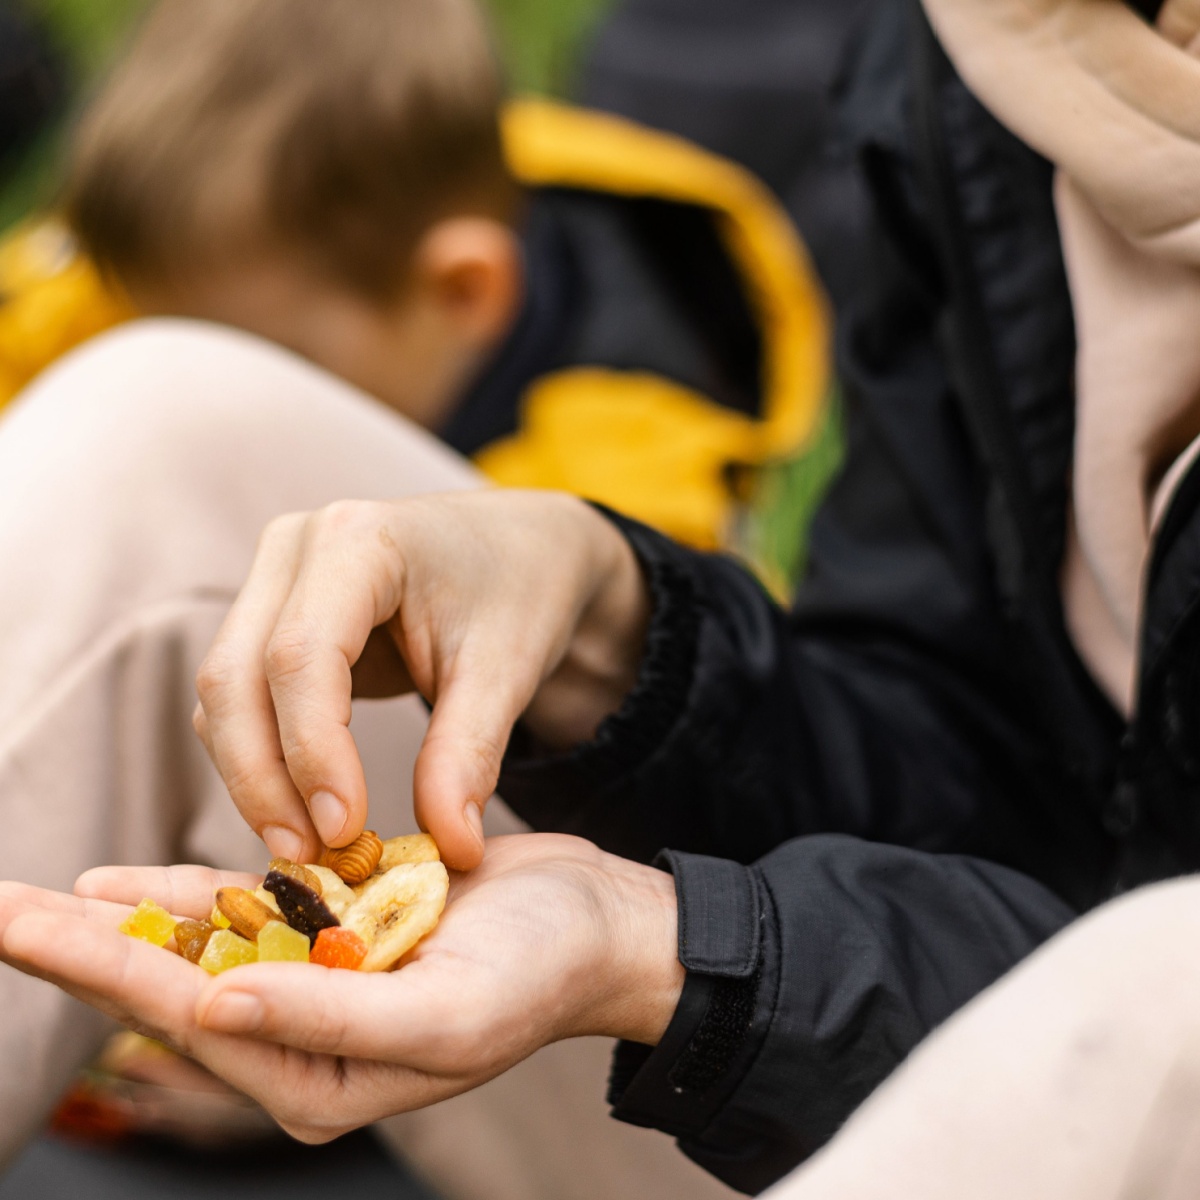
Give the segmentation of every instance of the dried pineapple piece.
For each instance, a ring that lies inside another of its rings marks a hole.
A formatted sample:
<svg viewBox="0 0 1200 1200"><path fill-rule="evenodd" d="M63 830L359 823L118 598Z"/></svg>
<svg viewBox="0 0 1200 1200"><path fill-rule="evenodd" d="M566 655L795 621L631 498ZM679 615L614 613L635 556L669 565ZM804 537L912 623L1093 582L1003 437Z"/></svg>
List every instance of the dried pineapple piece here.
<svg viewBox="0 0 1200 1200"><path fill-rule="evenodd" d="M119 927L121 932L159 947L164 947L174 934L177 922L169 913L150 899L146 897Z"/></svg>
<svg viewBox="0 0 1200 1200"><path fill-rule="evenodd" d="M219 975L235 967L257 962L259 957L257 946L229 930L217 930L210 937L198 964L212 975Z"/></svg>
<svg viewBox="0 0 1200 1200"><path fill-rule="evenodd" d="M265 962L308 962L310 958L310 943L308 937L280 921L271 921L259 934L257 939L258 961Z"/></svg>

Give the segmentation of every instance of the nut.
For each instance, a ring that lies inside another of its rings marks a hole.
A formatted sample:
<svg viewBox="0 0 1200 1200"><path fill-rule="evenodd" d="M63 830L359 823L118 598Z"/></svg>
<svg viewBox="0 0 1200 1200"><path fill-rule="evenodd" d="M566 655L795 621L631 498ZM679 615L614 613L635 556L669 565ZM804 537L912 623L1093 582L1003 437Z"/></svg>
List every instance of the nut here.
<svg viewBox="0 0 1200 1200"><path fill-rule="evenodd" d="M303 884L320 895L322 894L322 885L320 879L309 869L302 865L283 858L276 858L271 860L268 869L268 873L275 872L288 876Z"/></svg>
<svg viewBox="0 0 1200 1200"><path fill-rule="evenodd" d="M259 933L268 922L281 918L246 889L225 886L216 892L216 906L229 922L232 930L249 941L255 941Z"/></svg>
<svg viewBox="0 0 1200 1200"><path fill-rule="evenodd" d="M373 874L383 854L383 843L374 831L366 830L353 842L344 848L327 850L323 856L324 864L330 868L346 883L351 886L362 883Z"/></svg>

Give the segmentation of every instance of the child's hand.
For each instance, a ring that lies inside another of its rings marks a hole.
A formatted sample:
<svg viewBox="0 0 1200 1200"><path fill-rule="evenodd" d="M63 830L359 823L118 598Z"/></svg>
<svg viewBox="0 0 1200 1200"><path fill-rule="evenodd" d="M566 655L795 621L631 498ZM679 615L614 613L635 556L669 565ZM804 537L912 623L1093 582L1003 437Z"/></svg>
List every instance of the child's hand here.
<svg viewBox="0 0 1200 1200"><path fill-rule="evenodd" d="M589 736L603 718L616 709L635 680L650 603L633 551L610 523L581 501L553 493L486 491L389 503L343 502L319 512L277 519L262 537L252 573L200 671L196 726L244 817L278 856L314 862L322 844L345 845L364 829L368 804L362 768L349 728L352 695L382 695L417 689L433 706L431 722L414 771L417 819L436 839L449 866L469 870L482 856L481 810L492 794L513 724L523 715L535 734L550 746L566 746Z"/></svg>
<svg viewBox="0 0 1200 1200"><path fill-rule="evenodd" d="M304 1140L323 1141L387 1115L426 1105L478 1086L554 1040L597 1033L656 1043L674 1012L685 974L677 958L674 883L667 874L609 856L582 840L543 834L494 839L479 870L453 879L449 904L438 928L413 951L407 966L387 975L274 963L240 967L214 979L178 956L117 932L132 903L147 895L180 916L202 917L210 908L214 886L250 882L198 867L151 869L108 868L86 874L76 887L86 900L13 884L0 884L0 958L24 971L46 978L125 1023L172 1045L263 1104L290 1133Z"/></svg>

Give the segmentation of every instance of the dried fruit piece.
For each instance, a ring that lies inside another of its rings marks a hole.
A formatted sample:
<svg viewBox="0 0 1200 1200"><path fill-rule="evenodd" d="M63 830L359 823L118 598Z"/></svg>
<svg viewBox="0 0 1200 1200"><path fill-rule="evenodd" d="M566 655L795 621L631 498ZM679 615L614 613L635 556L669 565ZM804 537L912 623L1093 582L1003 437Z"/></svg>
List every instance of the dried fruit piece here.
<svg viewBox="0 0 1200 1200"><path fill-rule="evenodd" d="M160 947L164 947L174 933L177 923L171 915L152 900L148 898L143 900L124 922L119 927L121 932L138 939Z"/></svg>
<svg viewBox="0 0 1200 1200"><path fill-rule="evenodd" d="M356 893L335 874L330 868L318 865L309 864L306 869L320 883L319 893L326 907L340 920L357 898Z"/></svg>
<svg viewBox="0 0 1200 1200"><path fill-rule="evenodd" d="M440 861L440 852L434 839L429 834L421 833L388 839L383 844L383 853L376 869L377 873L383 873L398 865Z"/></svg>
<svg viewBox="0 0 1200 1200"><path fill-rule="evenodd" d="M340 923L315 891L297 880L280 872L271 871L263 883L265 889L275 895L281 910L288 924L314 941L321 929L336 926Z"/></svg>
<svg viewBox="0 0 1200 1200"><path fill-rule="evenodd" d="M242 938L231 930L216 930L209 939L198 965L215 976L238 966L245 965L258 961L258 950L255 944Z"/></svg>
<svg viewBox="0 0 1200 1200"><path fill-rule="evenodd" d="M282 914L275 896L266 891L264 887L261 885L253 891L253 895L274 913L282 920Z"/></svg>
<svg viewBox="0 0 1200 1200"><path fill-rule="evenodd" d="M368 947L361 937L351 930L343 927L322 929L313 946L310 961L316 964L331 968L358 970L368 954Z"/></svg>
<svg viewBox="0 0 1200 1200"><path fill-rule="evenodd" d="M436 926L445 904L449 881L445 867L439 862L398 865L369 883L345 917L343 926L357 933L370 947L361 969L368 971L387 971L424 936Z"/></svg>
<svg viewBox="0 0 1200 1200"><path fill-rule="evenodd" d="M231 887L219 888L216 894L217 909L228 919L231 930L250 941L255 941L262 930L268 923L281 921L280 916L246 889Z"/></svg>
<svg viewBox="0 0 1200 1200"><path fill-rule="evenodd" d="M216 931L214 925L207 921L182 920L176 925L174 935L180 954L189 962L198 963L212 934Z"/></svg>
<svg viewBox="0 0 1200 1200"><path fill-rule="evenodd" d="M209 917L209 921L216 929L230 929L230 922L220 910L218 906L214 905Z"/></svg>
<svg viewBox="0 0 1200 1200"><path fill-rule="evenodd" d="M268 869L268 873L275 872L289 876L321 895L322 891L321 882L316 874L307 867L284 858L276 858L271 860Z"/></svg>
<svg viewBox="0 0 1200 1200"><path fill-rule="evenodd" d="M271 921L260 933L257 940L258 960L262 962L308 962L310 955L310 943L307 937L281 921ZM322 933L334 932L327 929Z"/></svg>
<svg viewBox="0 0 1200 1200"><path fill-rule="evenodd" d="M346 847L325 850L322 863L331 869L348 885L353 886L364 882L372 875L380 861L383 851L383 843L374 831L367 830Z"/></svg>

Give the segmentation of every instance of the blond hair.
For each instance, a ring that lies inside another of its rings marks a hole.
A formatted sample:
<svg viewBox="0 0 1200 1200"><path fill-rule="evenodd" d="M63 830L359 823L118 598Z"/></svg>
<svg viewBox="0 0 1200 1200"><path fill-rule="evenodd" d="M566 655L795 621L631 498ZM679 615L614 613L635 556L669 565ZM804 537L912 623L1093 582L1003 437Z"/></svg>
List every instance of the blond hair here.
<svg viewBox="0 0 1200 1200"><path fill-rule="evenodd" d="M504 164L498 126L503 84L484 21L472 0L165 0L153 10L128 53L80 122L74 143L64 203L70 222L100 269L124 281L171 279L267 249L298 253L317 271L374 298L387 298L400 288L413 246L425 230L442 216L470 213L511 221L517 190Z"/></svg>

